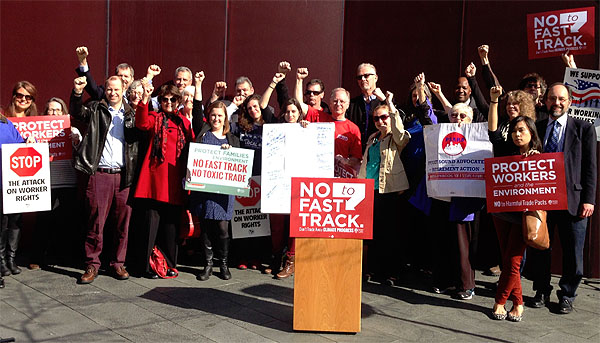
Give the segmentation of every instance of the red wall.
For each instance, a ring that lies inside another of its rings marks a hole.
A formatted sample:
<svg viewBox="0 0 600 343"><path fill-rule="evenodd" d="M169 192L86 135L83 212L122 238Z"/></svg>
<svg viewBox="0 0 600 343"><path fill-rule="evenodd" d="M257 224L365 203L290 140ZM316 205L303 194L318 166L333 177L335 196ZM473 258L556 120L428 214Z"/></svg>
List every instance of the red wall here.
<svg viewBox="0 0 600 343"><path fill-rule="evenodd" d="M68 100L77 65L75 47L86 44L90 52L89 63L94 77L100 83L105 77L107 56L110 75L117 64L127 62L135 68L137 78L144 77L148 64L159 64L164 72L154 80L157 85L170 80L176 67L186 65L194 71L205 70L204 97L208 98L215 81L226 80L230 87L229 94L233 93L233 83L238 76L245 75L252 79L257 93L262 93L272 77L280 60L291 61L293 70L301 66L309 67L311 77L322 78L328 91L341 85L357 96L358 90L354 77L356 66L363 61L373 63L377 68L380 88L395 92L397 101L403 102L415 75L424 71L428 81L440 82L447 96L451 99L456 78L472 60L480 67L476 47L489 43L491 64L506 89L514 88L524 73L535 71L543 75L549 83L562 80L564 67L559 57L527 60L526 13L591 6L596 6L596 28L600 27L597 1L346 1L226 1L21 1L1 0L0 5L0 105L7 106L15 81L30 80L38 89L39 95L36 101L40 110L49 97L58 96ZM600 276L599 211L596 211L588 239L586 274ZM576 62L580 68L600 69L599 46L597 41L595 55L576 55ZM294 75L287 84L292 91ZM111 22L107 27L107 12Z"/></svg>

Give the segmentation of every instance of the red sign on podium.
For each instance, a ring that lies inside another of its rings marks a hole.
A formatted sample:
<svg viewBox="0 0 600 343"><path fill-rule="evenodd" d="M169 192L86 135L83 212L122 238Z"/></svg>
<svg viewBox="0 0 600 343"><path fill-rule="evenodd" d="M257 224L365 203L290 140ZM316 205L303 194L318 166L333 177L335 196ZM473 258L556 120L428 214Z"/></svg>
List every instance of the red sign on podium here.
<svg viewBox="0 0 600 343"><path fill-rule="evenodd" d="M563 153L545 153L530 156L525 158L520 155L485 159L486 196L488 212L502 212L536 210L563 210L568 208Z"/></svg>
<svg viewBox="0 0 600 343"><path fill-rule="evenodd" d="M311 178L297 178L292 178L291 191L290 237L294 237L372 239L373 229L373 191L374 181L370 179Z"/></svg>

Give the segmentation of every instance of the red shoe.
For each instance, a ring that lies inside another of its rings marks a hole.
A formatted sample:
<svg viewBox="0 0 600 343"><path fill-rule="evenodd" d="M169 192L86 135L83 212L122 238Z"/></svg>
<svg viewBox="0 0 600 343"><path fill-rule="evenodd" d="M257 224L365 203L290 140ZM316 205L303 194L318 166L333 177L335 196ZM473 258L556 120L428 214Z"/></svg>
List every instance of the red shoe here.
<svg viewBox="0 0 600 343"><path fill-rule="evenodd" d="M237 267L237 268L241 270L245 270L248 269L247 264L247 262L243 260L241 261L240 261Z"/></svg>
<svg viewBox="0 0 600 343"><path fill-rule="evenodd" d="M253 270L257 270L261 267L262 267L261 263L257 260L251 260L249 264L249 268Z"/></svg>

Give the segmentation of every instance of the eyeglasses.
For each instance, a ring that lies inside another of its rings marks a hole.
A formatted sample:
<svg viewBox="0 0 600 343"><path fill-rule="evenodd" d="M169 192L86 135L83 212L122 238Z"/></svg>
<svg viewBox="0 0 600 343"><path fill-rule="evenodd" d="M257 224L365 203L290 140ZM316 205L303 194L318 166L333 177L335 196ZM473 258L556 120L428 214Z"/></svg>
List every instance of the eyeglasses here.
<svg viewBox="0 0 600 343"><path fill-rule="evenodd" d="M376 75L372 73L365 73L367 74L357 75L356 78L358 80L367 79L371 76Z"/></svg>
<svg viewBox="0 0 600 343"><path fill-rule="evenodd" d="M15 98L20 100L24 98L25 98L26 101L32 101L34 98L30 95L26 95L18 92L14 94Z"/></svg>
<svg viewBox="0 0 600 343"><path fill-rule="evenodd" d="M320 94L324 91L316 91L306 90L304 94L307 96L312 96L310 95L315 96Z"/></svg>
<svg viewBox="0 0 600 343"><path fill-rule="evenodd" d="M176 103L178 100L178 98L172 97L162 97L160 100L161 102L165 102Z"/></svg>
<svg viewBox="0 0 600 343"><path fill-rule="evenodd" d="M62 109L48 109L47 111L50 115L50 113L52 114L61 113L63 112Z"/></svg>
<svg viewBox="0 0 600 343"><path fill-rule="evenodd" d="M385 114L383 115L377 116L373 116L373 120L374 122L378 122L380 120L382 121L386 121L389 117L390 116Z"/></svg>
<svg viewBox="0 0 600 343"><path fill-rule="evenodd" d="M459 116L462 120L463 119L467 117L469 116L463 113L451 113L451 115L449 115L453 118L458 118Z"/></svg>
<svg viewBox="0 0 600 343"><path fill-rule="evenodd" d="M530 83L526 85L525 88L530 88L539 89L542 87L539 84L535 83Z"/></svg>

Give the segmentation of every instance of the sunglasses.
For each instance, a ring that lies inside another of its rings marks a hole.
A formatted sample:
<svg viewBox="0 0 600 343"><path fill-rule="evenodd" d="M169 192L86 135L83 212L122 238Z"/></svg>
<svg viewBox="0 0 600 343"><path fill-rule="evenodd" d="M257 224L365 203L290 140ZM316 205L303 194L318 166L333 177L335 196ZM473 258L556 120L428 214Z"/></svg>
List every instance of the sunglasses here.
<svg viewBox="0 0 600 343"><path fill-rule="evenodd" d="M389 115L382 115L378 116L373 116L373 120L374 122L378 122L379 120L384 121L386 121L389 117Z"/></svg>
<svg viewBox="0 0 600 343"><path fill-rule="evenodd" d="M358 80L367 79L371 76L376 75L372 73L365 73L367 74L357 75L356 78Z"/></svg>
<svg viewBox="0 0 600 343"><path fill-rule="evenodd" d="M314 91L308 90L303 93L307 96L311 96L311 95L315 96L320 94L324 91Z"/></svg>
<svg viewBox="0 0 600 343"><path fill-rule="evenodd" d="M20 99L18 100L25 98L25 100L30 101L32 101L34 99L31 95L27 95L20 93L16 93L13 95L17 98L15 99Z"/></svg>
<svg viewBox="0 0 600 343"><path fill-rule="evenodd" d="M451 117L456 118L458 118L460 116L461 119L463 119L469 116L465 115L467 114L461 113L451 113Z"/></svg>
<svg viewBox="0 0 600 343"><path fill-rule="evenodd" d="M176 103L178 100L178 98L172 97L164 97L160 99L161 102L165 102Z"/></svg>

